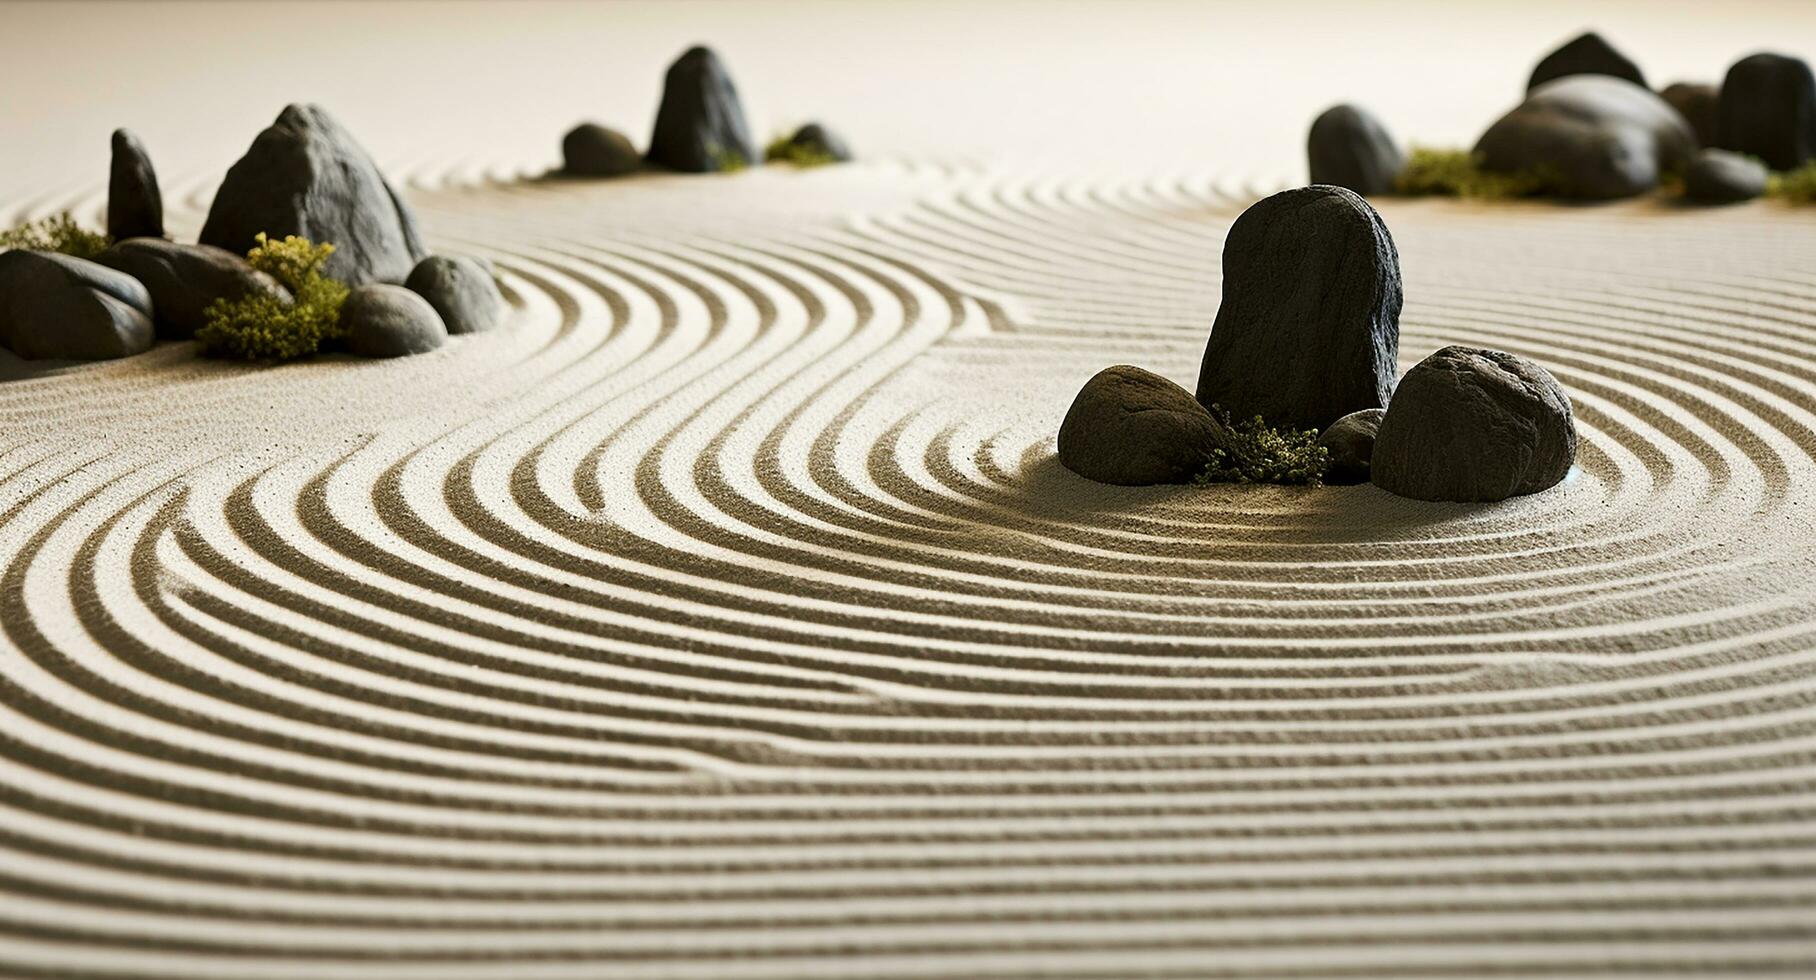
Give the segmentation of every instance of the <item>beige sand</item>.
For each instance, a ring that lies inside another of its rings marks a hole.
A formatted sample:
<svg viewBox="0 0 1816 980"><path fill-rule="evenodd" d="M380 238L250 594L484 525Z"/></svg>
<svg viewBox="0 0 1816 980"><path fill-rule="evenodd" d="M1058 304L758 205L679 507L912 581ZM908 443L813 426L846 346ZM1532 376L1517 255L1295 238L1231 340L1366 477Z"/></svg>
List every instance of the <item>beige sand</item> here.
<svg viewBox="0 0 1816 980"><path fill-rule="evenodd" d="M516 310L509 329L394 363L328 359L267 370L199 361L181 344L122 362L52 369L10 361L0 403L0 973L196 977L745 977L1805 973L1816 967L1815 718L1816 220L1769 204L1700 213L1649 203L1590 208L1384 203L1408 276L1402 366L1449 342L1495 345L1540 359L1570 390L1584 440L1579 474L1545 495L1486 506L1425 505L1358 488L1111 488L1080 481L1053 461L1053 434L1075 388L1105 363L1133 361L1190 384L1217 300L1220 241L1257 186L1208 166L1172 177L883 162L817 171L595 183L443 183L451 168L416 167L410 192L437 246L496 258ZM170 191L179 232L198 227L211 181L201 176ZM82 194L19 192L15 210L99 202L93 179Z"/></svg>

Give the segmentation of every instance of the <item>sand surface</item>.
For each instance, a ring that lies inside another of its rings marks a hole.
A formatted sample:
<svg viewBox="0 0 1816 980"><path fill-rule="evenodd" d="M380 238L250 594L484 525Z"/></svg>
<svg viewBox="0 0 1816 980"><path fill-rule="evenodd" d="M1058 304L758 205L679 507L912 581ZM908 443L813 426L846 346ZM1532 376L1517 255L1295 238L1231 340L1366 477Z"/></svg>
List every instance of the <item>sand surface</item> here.
<svg viewBox="0 0 1816 980"><path fill-rule="evenodd" d="M1075 389L1102 365L1135 362L1190 386L1219 294L1218 257L1227 225L1276 179L1223 170L913 161L907 151L846 168L584 183L490 179L461 161L393 159L436 247L496 259L514 308L509 328L394 363L332 358L268 369L201 361L183 344L120 362L62 367L0 359L0 975L233 978L846 977L1811 973L1816 949L1816 218L1767 204L1698 212L1648 202L1589 208L1384 202L1407 276L1401 367L1450 342L1504 347L1547 364L1572 395L1583 440L1578 473L1546 494L1485 506L1419 504L1371 488L1111 488L1078 479L1054 461L1053 435ZM12 215L101 206L101 179L54 176L9 192ZM166 189L179 238L199 228L215 177L201 170Z"/></svg>

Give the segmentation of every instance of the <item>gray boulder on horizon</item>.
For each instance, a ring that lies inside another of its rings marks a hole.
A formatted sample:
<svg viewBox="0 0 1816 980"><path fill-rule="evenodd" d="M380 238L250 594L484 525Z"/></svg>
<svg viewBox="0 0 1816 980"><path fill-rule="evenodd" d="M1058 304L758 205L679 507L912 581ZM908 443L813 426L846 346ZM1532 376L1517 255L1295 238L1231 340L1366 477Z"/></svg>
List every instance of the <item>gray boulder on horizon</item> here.
<svg viewBox="0 0 1816 980"><path fill-rule="evenodd" d="M1629 81L1605 75L1581 74L1557 79L1536 88L1525 101L1492 124L1474 147L1485 169L1497 172L1540 176L1552 195L1585 199L1611 199L1638 195L1656 188L1663 173L1683 170L1696 150L1698 141L1685 117L1655 93Z"/></svg>

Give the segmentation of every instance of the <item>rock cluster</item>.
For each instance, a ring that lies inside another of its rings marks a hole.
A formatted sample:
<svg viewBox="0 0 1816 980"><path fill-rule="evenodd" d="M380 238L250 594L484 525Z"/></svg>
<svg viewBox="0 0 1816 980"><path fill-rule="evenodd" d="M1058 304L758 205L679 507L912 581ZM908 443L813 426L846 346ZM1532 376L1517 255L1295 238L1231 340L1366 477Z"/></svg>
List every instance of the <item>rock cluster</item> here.
<svg viewBox="0 0 1816 980"><path fill-rule="evenodd" d="M1386 194L1393 190L1396 178L1406 163L1405 155L1381 123L1372 114L1357 106L1345 104L1332 107L1319 115L1310 128L1307 148L1311 183L1345 187L1365 196Z"/></svg>
<svg viewBox="0 0 1816 980"><path fill-rule="evenodd" d="M1608 199L1632 196L1656 189L1662 174L1686 167L1697 146L1695 135L1681 114L1653 92L1631 82L1602 74L1575 74L1541 84L1531 92L1525 102L1502 117L1485 132L1474 149L1486 170L1506 173L1540 175L1554 194L1586 199Z"/></svg>

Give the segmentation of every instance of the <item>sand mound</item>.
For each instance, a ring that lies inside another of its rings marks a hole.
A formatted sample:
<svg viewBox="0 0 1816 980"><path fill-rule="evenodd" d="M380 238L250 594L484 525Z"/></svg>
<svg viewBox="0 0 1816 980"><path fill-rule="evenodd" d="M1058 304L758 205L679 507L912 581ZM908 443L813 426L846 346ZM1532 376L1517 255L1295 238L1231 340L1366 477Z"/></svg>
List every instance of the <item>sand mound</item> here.
<svg viewBox="0 0 1816 980"><path fill-rule="evenodd" d="M1571 391L1584 440L1578 474L1545 495L1484 506L1418 504L1373 489L1118 488L1085 483L1056 464L1052 437L1075 388L1105 363L1136 362L1190 385L1216 302L1221 237L1256 189L1191 178L1122 182L864 166L712 178L414 188L432 245L495 258L514 304L513 326L398 362L321 361L265 370L196 361L183 345L127 361L55 370L16 365L0 392L0 626L0 965L8 972L204 977L947 976L1557 972L1784 969L1816 964L1810 867L1816 462L1816 225L1784 212L1388 203L1407 278L1402 368L1447 343L1496 346L1539 359ZM172 195L179 234L200 221L201 188Z"/></svg>

